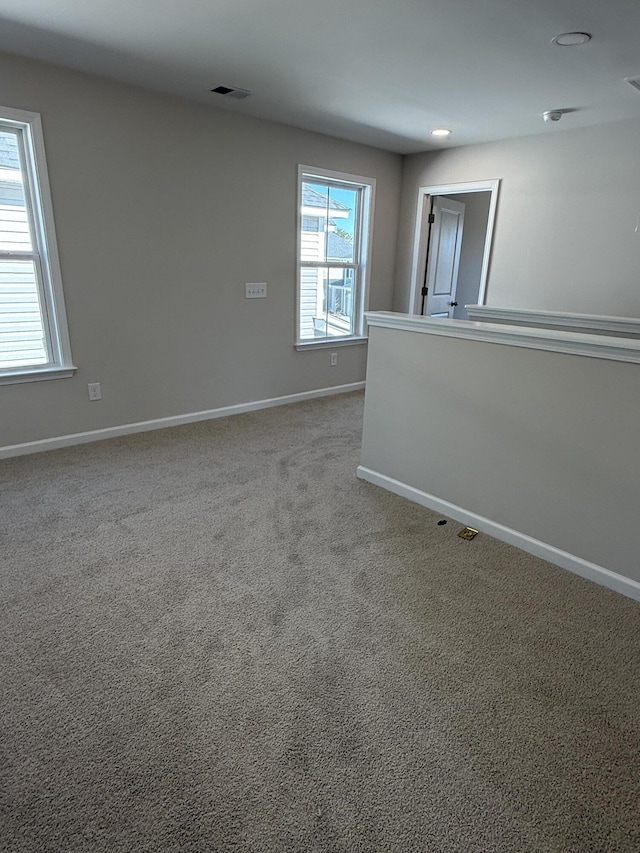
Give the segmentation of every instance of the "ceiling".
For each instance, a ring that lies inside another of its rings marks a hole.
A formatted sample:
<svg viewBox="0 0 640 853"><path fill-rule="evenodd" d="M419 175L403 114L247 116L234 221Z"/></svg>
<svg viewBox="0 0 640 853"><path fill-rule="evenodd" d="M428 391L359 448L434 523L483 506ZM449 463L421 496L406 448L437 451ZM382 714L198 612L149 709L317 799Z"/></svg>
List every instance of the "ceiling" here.
<svg viewBox="0 0 640 853"><path fill-rule="evenodd" d="M240 112L404 153L563 130L640 116L640 92L623 82L625 77L640 77L640 0L320 0L41 0L0 0L0 48L129 82ZM557 34L575 30L591 33L591 43L580 47L559 47L550 41ZM233 101L208 91L217 84L250 89L253 95L244 101ZM543 124L542 112L554 109L572 109L558 124ZM444 125L454 131L448 142L431 138L430 128Z"/></svg>

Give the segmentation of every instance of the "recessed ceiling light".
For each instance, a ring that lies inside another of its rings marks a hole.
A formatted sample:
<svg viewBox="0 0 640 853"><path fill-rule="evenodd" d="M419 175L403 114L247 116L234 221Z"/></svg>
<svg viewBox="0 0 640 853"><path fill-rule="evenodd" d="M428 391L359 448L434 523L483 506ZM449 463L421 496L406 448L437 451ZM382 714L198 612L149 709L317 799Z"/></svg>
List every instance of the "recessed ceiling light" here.
<svg viewBox="0 0 640 853"><path fill-rule="evenodd" d="M452 131L447 128L434 128L431 132L431 136L445 138L451 135Z"/></svg>
<svg viewBox="0 0 640 853"><path fill-rule="evenodd" d="M591 39L591 35L584 32L570 32L568 33L564 33L557 36L552 39L552 43L561 46L579 46L588 43Z"/></svg>

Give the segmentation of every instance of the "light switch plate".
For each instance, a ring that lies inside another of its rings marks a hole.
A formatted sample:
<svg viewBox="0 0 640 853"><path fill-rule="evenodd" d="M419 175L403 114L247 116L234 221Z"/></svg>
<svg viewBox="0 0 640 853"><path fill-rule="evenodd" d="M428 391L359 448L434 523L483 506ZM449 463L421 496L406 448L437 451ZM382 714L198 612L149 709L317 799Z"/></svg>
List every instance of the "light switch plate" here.
<svg viewBox="0 0 640 853"><path fill-rule="evenodd" d="M245 298L267 298L267 282L253 282L251 283L245 283Z"/></svg>

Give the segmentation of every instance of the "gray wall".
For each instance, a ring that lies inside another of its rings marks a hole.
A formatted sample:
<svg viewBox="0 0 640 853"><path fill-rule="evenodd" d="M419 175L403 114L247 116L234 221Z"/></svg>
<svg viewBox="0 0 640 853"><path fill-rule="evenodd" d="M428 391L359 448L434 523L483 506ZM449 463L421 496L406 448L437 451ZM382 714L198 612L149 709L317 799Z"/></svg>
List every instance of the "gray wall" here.
<svg viewBox="0 0 640 853"><path fill-rule="evenodd" d="M297 164L303 163L377 178L370 308L391 308L402 159L397 155L170 97L6 54L0 58L1 104L39 112L42 116L74 363L80 368L74 378L0 387L0 446L148 419L175 415L364 380L366 345L339 349L338 367L331 368L328 351L296 352L293 346L295 331L295 223ZM268 300L244 300L244 281L268 281ZM88 403L86 383L101 381L104 400Z"/></svg>
<svg viewBox="0 0 640 853"><path fill-rule="evenodd" d="M635 364L373 327L370 336L363 442L361 462L366 467L626 577L640 582L640 568L635 537L640 496L640 456L637 452L637 425L640 418L640 372Z"/></svg>
<svg viewBox="0 0 640 853"><path fill-rule="evenodd" d="M460 256L456 294L458 305L454 310L453 317L457 319L469 319L464 304L476 304L481 275L491 194L490 192L472 192L452 195L447 197L465 204L463 235Z"/></svg>
<svg viewBox="0 0 640 853"><path fill-rule="evenodd" d="M635 231L640 211L640 120L569 131L548 127L539 136L406 157L405 161L394 309L407 312L418 187L499 178L501 182L486 303L494 306L640 317L640 232Z"/></svg>

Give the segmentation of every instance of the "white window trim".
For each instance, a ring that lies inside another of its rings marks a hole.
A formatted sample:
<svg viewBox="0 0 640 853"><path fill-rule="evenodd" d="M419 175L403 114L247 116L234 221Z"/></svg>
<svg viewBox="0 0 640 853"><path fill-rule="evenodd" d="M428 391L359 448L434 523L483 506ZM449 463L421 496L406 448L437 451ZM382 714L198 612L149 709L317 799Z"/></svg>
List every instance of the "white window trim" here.
<svg viewBox="0 0 640 853"><path fill-rule="evenodd" d="M53 211L40 114L8 107L0 107L0 119L6 123L23 128L28 143L25 147L31 211L41 260L45 304L43 310L51 361L45 365L27 366L0 370L0 385L71 377L76 369L72 361Z"/></svg>
<svg viewBox="0 0 640 853"><path fill-rule="evenodd" d="M369 309L369 299L372 246L372 234L375 212L376 179L368 177L300 164L298 168L296 220L296 284L295 305L296 327L295 347L298 351L367 343L365 314ZM325 339L300 339L301 247L302 185L303 177L316 177L320 180L333 180L346 184L351 183L357 186L365 187L368 194L368 203L364 203L360 225L360 257L358 264L361 270L361 283L358 295L358 322L355 336L336 336Z"/></svg>
<svg viewBox="0 0 640 853"><path fill-rule="evenodd" d="M327 339L321 338L314 340L310 339L302 342L297 342L295 345L296 350L300 351L318 349L323 349L329 346L334 348L348 346L368 344L368 335L361 335L363 336L335 337Z"/></svg>

